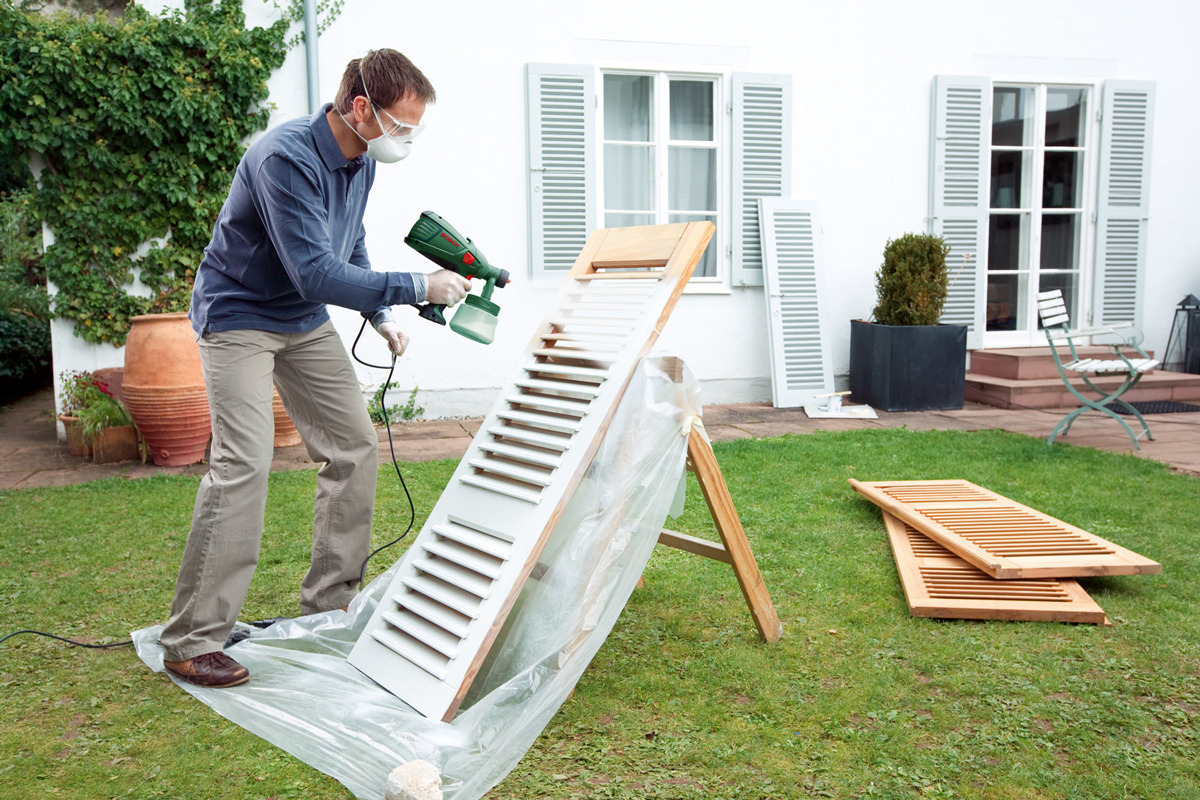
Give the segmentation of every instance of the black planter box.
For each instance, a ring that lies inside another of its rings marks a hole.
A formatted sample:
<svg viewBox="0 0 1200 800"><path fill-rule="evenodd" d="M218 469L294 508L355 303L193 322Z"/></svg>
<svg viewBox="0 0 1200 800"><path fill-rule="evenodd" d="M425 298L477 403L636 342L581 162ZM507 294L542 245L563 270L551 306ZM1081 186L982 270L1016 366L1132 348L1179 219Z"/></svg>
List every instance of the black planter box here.
<svg viewBox="0 0 1200 800"><path fill-rule="evenodd" d="M850 387L852 400L885 411L904 411L958 409L964 406L966 358L966 325L896 326L851 320Z"/></svg>

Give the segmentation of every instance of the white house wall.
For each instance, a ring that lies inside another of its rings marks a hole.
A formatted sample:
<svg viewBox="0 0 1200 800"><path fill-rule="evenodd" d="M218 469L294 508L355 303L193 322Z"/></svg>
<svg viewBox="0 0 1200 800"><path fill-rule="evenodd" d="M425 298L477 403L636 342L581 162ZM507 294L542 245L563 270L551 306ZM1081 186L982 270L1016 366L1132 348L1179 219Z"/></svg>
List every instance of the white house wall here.
<svg viewBox="0 0 1200 800"><path fill-rule="evenodd" d="M557 281L532 281L528 263L525 66L529 62L712 68L793 75L793 196L821 203L831 319L830 352L835 373L843 384L848 371L849 319L868 317L874 303L874 276L886 239L927 229L931 84L936 74L981 74L1000 80L1140 79L1157 81L1157 109L1153 132L1149 258L1144 307L1146 342L1162 351L1175 305L1188 292L1200 295L1200 227L1193 222L1200 203L1200 159L1193 132L1200 128L1200 60L1194 56L1194 33L1200 29L1200 5L1167 0L1013 0L1000 6L946 0L819 2L748 0L735 4L669 0L607 0L603 3L523 2L398 3L393 0L351 0L320 40L320 97L331 101L345 63L372 48L388 46L404 51L430 78L440 98L427 114L428 128L405 163L380 166L366 221L368 250L377 269L428 270L432 265L401 242L421 210L433 209L474 240L493 263L510 270L515 280L492 298L502 307L496 342L484 347L402 311L412 342L393 379L403 387L420 386L418 401L431 417L483 414L512 370L558 288ZM684 358L700 379L706 404L771 399L765 305L760 287L683 297L660 343ZM270 81L275 122L308 112L304 51L299 46ZM368 329L359 355L376 364L387 358L381 340ZM334 314L348 346L358 331L358 314ZM250 23L272 20L273 7L247 0ZM61 348L56 338L56 369L62 370L81 347ZM385 373L363 368L359 375L365 389L379 385Z"/></svg>

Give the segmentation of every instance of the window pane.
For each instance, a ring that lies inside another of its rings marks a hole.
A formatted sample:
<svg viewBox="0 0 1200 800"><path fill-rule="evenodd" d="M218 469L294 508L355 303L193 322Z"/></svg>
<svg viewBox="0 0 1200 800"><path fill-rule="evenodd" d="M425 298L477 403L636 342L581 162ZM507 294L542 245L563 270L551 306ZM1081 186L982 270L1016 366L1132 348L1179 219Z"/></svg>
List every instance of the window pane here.
<svg viewBox="0 0 1200 800"><path fill-rule="evenodd" d="M1025 214L994 214L989 217L988 271L1018 270L1023 268L1022 245Z"/></svg>
<svg viewBox="0 0 1200 800"><path fill-rule="evenodd" d="M1042 204L1044 208L1079 208L1082 202L1081 189L1082 171L1080 167L1082 156L1081 152L1046 152L1044 160L1044 179Z"/></svg>
<svg viewBox="0 0 1200 800"><path fill-rule="evenodd" d="M986 331L1010 331L1017 330L1019 322L1019 310L1024 293L1025 275L1010 274L1006 275L988 275L987 284Z"/></svg>
<svg viewBox="0 0 1200 800"><path fill-rule="evenodd" d="M716 151L708 148L693 148L671 147L669 151L668 206L670 210L689 211L714 211L716 207Z"/></svg>
<svg viewBox="0 0 1200 800"><path fill-rule="evenodd" d="M650 76L625 75L604 75L604 139L611 140L647 142L651 140L651 104L652 80Z"/></svg>
<svg viewBox="0 0 1200 800"><path fill-rule="evenodd" d="M1030 173L1029 165L1030 153L1019 151L992 151L991 194L991 208L1015 208L1028 207L1027 177Z"/></svg>
<svg viewBox="0 0 1200 800"><path fill-rule="evenodd" d="M650 214L608 213L605 216L605 227L626 227L650 225L654 223L654 215Z"/></svg>
<svg viewBox="0 0 1200 800"><path fill-rule="evenodd" d="M675 140L712 142L714 133L713 110L713 83L706 81L694 81L672 80L669 88L670 110L670 139Z"/></svg>
<svg viewBox="0 0 1200 800"><path fill-rule="evenodd" d="M604 203L607 208L627 210L654 210L654 178L652 168L652 147L646 146L605 144L604 149Z"/></svg>
<svg viewBox="0 0 1200 800"><path fill-rule="evenodd" d="M1028 88L1012 87L996 87L993 94L992 146L1021 146L1030 144L1032 139L1030 135L1032 108L1032 93Z"/></svg>
<svg viewBox="0 0 1200 800"><path fill-rule="evenodd" d="M1078 268L1078 244L1080 225L1080 217L1076 214L1046 214L1042 220L1041 251L1041 270L1073 270Z"/></svg>
<svg viewBox="0 0 1200 800"><path fill-rule="evenodd" d="M709 244L704 253L694 272L692 277L714 277L717 273L716 254L719 248L716 234ZM700 221L705 220L716 223L716 215L692 214L673 214L668 218L671 223Z"/></svg>
<svg viewBox="0 0 1200 800"><path fill-rule="evenodd" d="M1047 108L1045 138L1047 146L1080 147L1084 145L1083 130L1085 115L1085 101L1086 95L1084 89L1059 88L1049 87L1047 93Z"/></svg>

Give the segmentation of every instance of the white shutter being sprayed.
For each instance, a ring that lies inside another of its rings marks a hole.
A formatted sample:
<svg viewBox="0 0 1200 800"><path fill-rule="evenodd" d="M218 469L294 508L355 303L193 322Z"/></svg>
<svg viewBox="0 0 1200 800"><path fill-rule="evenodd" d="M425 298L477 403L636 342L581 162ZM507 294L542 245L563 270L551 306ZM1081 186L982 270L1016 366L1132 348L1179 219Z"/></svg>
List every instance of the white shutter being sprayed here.
<svg viewBox="0 0 1200 800"><path fill-rule="evenodd" d="M1105 86L1102 122L1097 236L1096 287L1093 322L1099 326L1123 323L1140 324L1141 288L1146 258L1150 157L1150 135L1154 101L1154 83L1110 80Z"/></svg>
<svg viewBox="0 0 1200 800"><path fill-rule="evenodd" d="M988 155L991 119L991 80L985 77L937 76L934 83L931 194L931 233L941 237L952 248L947 265L952 281L941 323L968 325L968 348L981 348L985 324L985 303L983 298L986 282L990 169Z"/></svg>
<svg viewBox="0 0 1200 800"><path fill-rule="evenodd" d="M770 351L772 371L773 406L781 408L797 407L812 402L814 396L833 392L833 379L821 301L822 283L818 212L816 201L775 198L759 199L761 212Z"/></svg>
<svg viewBox="0 0 1200 800"><path fill-rule="evenodd" d="M733 167L733 284L743 286L763 285L762 245L757 200L761 197L787 197L791 192L791 77L786 75L735 74L733 78L732 129Z"/></svg>
<svg viewBox="0 0 1200 800"><path fill-rule="evenodd" d="M596 222L595 201L591 183L596 163L594 136L595 120L594 74L592 67L575 65L528 64L527 81L530 251L534 273L570 270Z"/></svg>
<svg viewBox="0 0 1200 800"><path fill-rule="evenodd" d="M593 233L565 281L566 285L532 341L517 377L503 389L418 536L397 566L395 575L350 655L349 662L425 716L449 722L464 699L560 516L589 466L637 364L652 347L716 228L709 221L600 230Z"/></svg>

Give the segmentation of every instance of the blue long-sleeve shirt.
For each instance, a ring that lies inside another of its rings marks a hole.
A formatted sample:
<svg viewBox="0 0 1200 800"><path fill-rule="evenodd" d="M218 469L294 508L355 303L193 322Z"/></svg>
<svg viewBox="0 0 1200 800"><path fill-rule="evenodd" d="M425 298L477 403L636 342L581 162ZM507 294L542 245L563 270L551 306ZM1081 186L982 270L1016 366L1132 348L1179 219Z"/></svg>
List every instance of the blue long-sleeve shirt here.
<svg viewBox="0 0 1200 800"><path fill-rule="evenodd" d="M425 276L399 272L378 272L370 269L362 220L377 164L364 156L346 160L325 117L328 106L309 117L294 119L268 131L248 149L241 160L195 279L189 317L197 334L223 330L252 329L286 333L311 331L329 319L326 303L353 309L375 319L390 306L424 301Z"/></svg>

